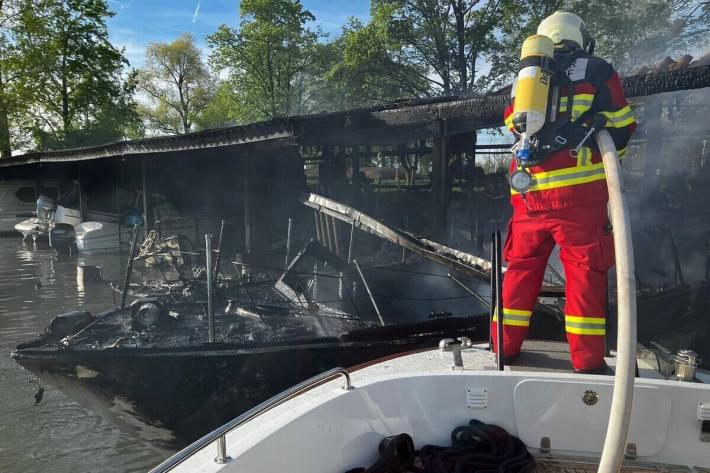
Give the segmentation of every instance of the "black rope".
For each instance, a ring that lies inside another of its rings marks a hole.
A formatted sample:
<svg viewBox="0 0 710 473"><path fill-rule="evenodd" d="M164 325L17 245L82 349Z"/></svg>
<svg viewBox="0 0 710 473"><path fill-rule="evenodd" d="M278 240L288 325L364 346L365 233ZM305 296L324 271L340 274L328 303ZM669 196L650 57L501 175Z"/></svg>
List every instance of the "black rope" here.
<svg viewBox="0 0 710 473"><path fill-rule="evenodd" d="M511 435L504 429L498 426L481 422L474 419L468 425L455 428L451 434L451 447L425 445L419 452L414 451L412 438L407 434L401 434L383 439L379 447L380 459L369 468L356 468L347 473L404 473L415 472L438 473L530 473L535 468L535 461L521 440ZM417 465L417 457L423 469Z"/></svg>

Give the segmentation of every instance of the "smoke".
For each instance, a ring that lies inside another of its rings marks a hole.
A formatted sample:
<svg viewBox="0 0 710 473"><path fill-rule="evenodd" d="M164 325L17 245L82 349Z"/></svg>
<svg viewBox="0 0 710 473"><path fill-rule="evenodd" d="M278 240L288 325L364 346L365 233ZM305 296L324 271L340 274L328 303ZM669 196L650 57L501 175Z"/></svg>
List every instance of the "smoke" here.
<svg viewBox="0 0 710 473"><path fill-rule="evenodd" d="M634 108L638 121L638 128L630 146L629 154L622 165L635 234L636 252L640 270L646 268L646 273L638 276L653 282L667 282L674 272L674 258L671 242L671 233L674 238L681 267L687 283L693 285L704 279L707 250L707 243L710 238L710 223L702 215L707 215L706 204L710 195L710 125L706 119L710 106L710 94L701 90L663 94L643 98Z"/></svg>

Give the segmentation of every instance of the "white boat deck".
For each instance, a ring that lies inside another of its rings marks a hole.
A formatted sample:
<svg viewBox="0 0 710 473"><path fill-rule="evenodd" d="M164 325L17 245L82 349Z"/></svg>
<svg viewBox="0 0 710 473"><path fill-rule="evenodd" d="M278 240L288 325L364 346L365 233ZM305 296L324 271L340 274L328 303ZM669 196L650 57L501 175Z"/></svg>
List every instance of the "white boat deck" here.
<svg viewBox="0 0 710 473"><path fill-rule="evenodd" d="M613 376L575 374L569 370L565 343L529 342L519 362L502 372L497 371L493 354L479 346L461 350L463 367L455 367L453 351L430 350L384 360L351 371L353 391L342 390L342 378L324 383L270 410L226 435L226 452L233 460L223 465L213 462L217 447L212 443L176 468L176 472L232 472L301 471L306 472L345 471L358 466L367 467L377 459L377 449L381 438L405 432L413 437L417 449L426 444L449 445L451 429L473 418L501 426L522 440L537 460L536 472L580 472L595 471L605 434L611 401ZM699 383L686 383L665 380L639 359L639 377L636 382L633 412L628 442L634 445L622 471L705 472L710 465L710 443L700 441L698 407L700 403L710 403L710 386ZM593 403L582 402L589 391L597 398ZM609 357L606 362L613 368L615 359ZM547 437L550 449L541 449Z"/></svg>

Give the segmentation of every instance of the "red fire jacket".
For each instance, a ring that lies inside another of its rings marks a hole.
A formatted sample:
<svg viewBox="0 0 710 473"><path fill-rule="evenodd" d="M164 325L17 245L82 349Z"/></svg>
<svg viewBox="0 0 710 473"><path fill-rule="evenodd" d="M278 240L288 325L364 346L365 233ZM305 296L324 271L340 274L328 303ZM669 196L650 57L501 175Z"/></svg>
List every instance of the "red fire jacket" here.
<svg viewBox="0 0 710 473"><path fill-rule="evenodd" d="M523 195L512 190L511 202L514 208L522 208L528 211L550 210L607 201L608 196L603 165L594 138L590 136L576 158L571 157L569 152L577 143L549 155L540 165L528 168L534 180L532 187ZM636 126L636 120L623 92L618 74L609 63L597 57L582 54L565 70L574 88L571 111L573 120L594 105L596 111L606 116L605 128L609 131L621 158L625 154L627 144ZM570 112L567 87L560 87L556 107L560 119ZM505 111L505 124L513 131L512 117L514 96ZM517 171L517 164L514 158L510 166L510 173Z"/></svg>

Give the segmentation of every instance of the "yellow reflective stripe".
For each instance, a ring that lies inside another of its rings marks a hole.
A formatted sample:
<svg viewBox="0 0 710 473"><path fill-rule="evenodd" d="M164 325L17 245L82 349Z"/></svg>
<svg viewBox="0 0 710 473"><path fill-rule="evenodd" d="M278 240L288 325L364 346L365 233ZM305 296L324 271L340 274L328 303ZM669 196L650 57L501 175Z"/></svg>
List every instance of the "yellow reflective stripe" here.
<svg viewBox="0 0 710 473"><path fill-rule="evenodd" d="M590 108L593 102L594 96L593 94L577 94L573 96L572 109L572 119L576 118ZM560 113L566 112L568 108L567 106L568 98L563 96L560 101L560 105L559 110Z"/></svg>
<svg viewBox="0 0 710 473"><path fill-rule="evenodd" d="M526 310L522 310L506 308L504 306L503 311L504 315L513 315L526 316L530 317L532 315L532 311Z"/></svg>
<svg viewBox="0 0 710 473"><path fill-rule="evenodd" d="M526 327L529 327L530 322L529 321L529 320L525 321L513 320L506 318L504 321L503 325Z"/></svg>
<svg viewBox="0 0 710 473"><path fill-rule="evenodd" d="M565 322L585 323L589 323L598 324L604 325L606 318L604 317L585 317L569 315L565 314Z"/></svg>
<svg viewBox="0 0 710 473"><path fill-rule="evenodd" d="M620 159L626 155L628 147L625 147L617 151L617 153Z"/></svg>
<svg viewBox="0 0 710 473"><path fill-rule="evenodd" d="M532 311L515 309L503 308L503 312L504 316L503 325L520 326L527 327L530 323L530 319L532 315ZM497 322L497 309L494 313L493 322Z"/></svg>
<svg viewBox="0 0 710 473"><path fill-rule="evenodd" d="M568 315L566 313L565 318L566 332L579 335L605 335L605 317L584 317Z"/></svg>
<svg viewBox="0 0 710 473"><path fill-rule="evenodd" d="M636 120L632 110L630 106L627 105L616 111L604 111L600 113L608 119L604 127L618 128L622 128L627 126L636 122Z"/></svg>
<svg viewBox="0 0 710 473"><path fill-rule="evenodd" d="M532 174L535 180L544 180L548 178L568 175L572 174L576 174L580 172L579 168L575 166L571 167L536 173ZM603 164L604 163L600 162L586 167L588 169L603 169Z"/></svg>
<svg viewBox="0 0 710 473"><path fill-rule="evenodd" d="M591 148L587 147L582 147L579 152L577 158L577 166L580 167L588 166L591 162L591 157L592 153Z"/></svg>
<svg viewBox="0 0 710 473"><path fill-rule="evenodd" d="M530 320L529 318L525 319L521 319L513 318L511 317L520 317L518 316L506 316L504 319L503 325L520 326L526 327L530 325ZM493 322L497 322L497 316L496 318L494 315Z"/></svg>
<svg viewBox="0 0 710 473"><path fill-rule="evenodd" d="M531 174L533 179L533 183L527 192L546 190L588 183L605 179L605 174L602 162L585 166L576 166L547 172L543 172ZM513 195L518 193L511 189Z"/></svg>
<svg viewBox="0 0 710 473"><path fill-rule="evenodd" d="M605 329L603 328L597 329L585 328L569 327L569 325L566 329L567 333L579 335L597 335L602 336L606 334Z"/></svg>

